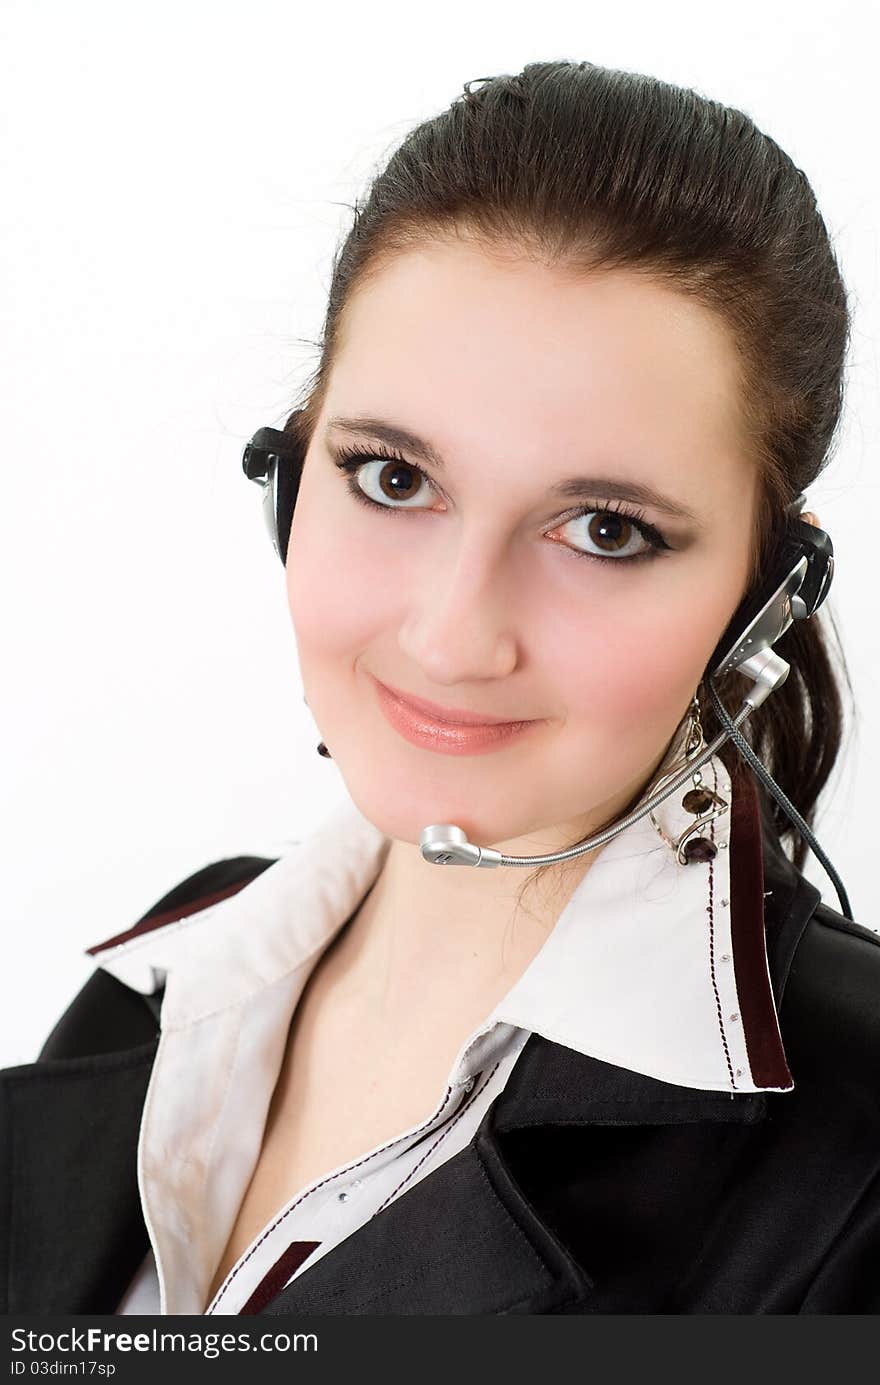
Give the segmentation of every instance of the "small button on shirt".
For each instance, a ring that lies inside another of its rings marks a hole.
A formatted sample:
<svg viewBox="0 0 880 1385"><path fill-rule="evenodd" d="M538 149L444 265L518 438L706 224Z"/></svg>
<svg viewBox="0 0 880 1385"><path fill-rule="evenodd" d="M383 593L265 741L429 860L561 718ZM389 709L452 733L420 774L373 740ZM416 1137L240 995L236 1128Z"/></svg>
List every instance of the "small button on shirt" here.
<svg viewBox="0 0 880 1385"><path fill-rule="evenodd" d="M504 1089L523 1047L532 1033L612 1064L682 1086L730 1093L792 1090L766 963L760 869L736 918L731 905L733 791L726 767L716 755L703 768L703 778L729 805L706 829L718 850L712 861L681 864L646 816L602 846L540 948L513 986L462 1044L432 1111L416 1125L291 1193L237 1260L211 1300L207 1294L261 1152L264 1128L295 1008L318 958L366 896L381 870L391 842L346 797L319 827L231 897L156 927L147 920L119 938L88 948L98 965L146 996L165 983L158 1045L141 1118L137 1175L150 1250L115 1311L120 1314L219 1315L258 1313L292 1280L470 1142L490 1105ZM654 812L673 841L693 820L675 794ZM743 1014L740 994L748 958L748 1003ZM747 868L754 869L754 823Z"/></svg>

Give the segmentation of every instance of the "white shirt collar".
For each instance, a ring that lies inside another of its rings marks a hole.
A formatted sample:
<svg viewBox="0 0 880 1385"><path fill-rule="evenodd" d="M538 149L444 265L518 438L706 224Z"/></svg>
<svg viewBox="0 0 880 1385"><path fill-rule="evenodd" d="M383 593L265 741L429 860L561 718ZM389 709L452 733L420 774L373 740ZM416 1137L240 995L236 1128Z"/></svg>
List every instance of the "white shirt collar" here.
<svg viewBox="0 0 880 1385"><path fill-rule="evenodd" d="M490 1030L497 1019L599 1059L677 1085L708 1090L747 1092L792 1089L770 986L764 935L760 846L753 801L733 804L730 776L718 755L703 768L704 780L731 805L711 825L717 852L713 861L681 865L646 817L613 838L600 851L529 966L474 1034ZM315 958L359 904L376 879L391 843L346 797L318 828L233 896L125 939L88 948L100 966L133 989L148 995L166 980L161 1019L163 1033L184 1029L232 1007L248 1005L264 989L289 981L296 995ZM655 811L656 818L673 839L694 820L674 794ZM730 838L738 809L740 849ZM732 888L731 869L739 878L738 892Z"/></svg>

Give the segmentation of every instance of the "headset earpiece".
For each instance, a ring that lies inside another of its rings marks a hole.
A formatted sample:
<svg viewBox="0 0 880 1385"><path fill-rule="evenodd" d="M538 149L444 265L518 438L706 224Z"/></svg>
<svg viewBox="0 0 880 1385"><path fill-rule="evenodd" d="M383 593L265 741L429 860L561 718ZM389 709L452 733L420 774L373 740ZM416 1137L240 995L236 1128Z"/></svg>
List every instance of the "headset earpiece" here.
<svg viewBox="0 0 880 1385"><path fill-rule="evenodd" d="M769 560L764 578L745 598L729 622L708 663L704 677L717 678L775 643L794 621L810 618L826 598L834 572L833 546L829 535L823 530L799 518L806 497L801 493L787 508L785 526Z"/></svg>
<svg viewBox="0 0 880 1385"><path fill-rule="evenodd" d="M284 431L268 427L259 428L244 449L242 459L243 474L263 487L263 509L266 526L274 549L285 566L295 505L305 457L305 449L293 431L288 431L292 419L296 418L299 411L295 411L288 420Z"/></svg>

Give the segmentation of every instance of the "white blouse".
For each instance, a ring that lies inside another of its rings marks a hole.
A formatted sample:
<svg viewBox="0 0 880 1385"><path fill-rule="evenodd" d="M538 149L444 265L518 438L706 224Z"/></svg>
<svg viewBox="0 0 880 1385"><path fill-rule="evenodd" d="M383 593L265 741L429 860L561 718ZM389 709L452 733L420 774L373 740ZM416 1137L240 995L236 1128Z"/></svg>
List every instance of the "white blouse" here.
<svg viewBox="0 0 880 1385"><path fill-rule="evenodd" d="M714 860L681 866L646 816L602 847L539 950L516 982L462 1045L432 1112L421 1122L296 1190L243 1252L209 1303L208 1291L260 1154L264 1128L296 1004L319 957L374 884L391 843L346 797L316 831L229 898L155 927L148 921L124 940L89 947L98 965L138 992L151 995L165 979L160 1038L142 1114L138 1148L138 1186L151 1248L115 1311L119 1314L254 1314L336 1245L470 1142L489 1105L500 1094L532 1032L603 1061L682 1086L730 1093L792 1090L769 982L760 879L738 921L731 908L731 787L726 767L717 755L703 769L704 778L730 805L706 830L718 849ZM673 839L693 820L675 794L656 810L656 818ZM740 1014L747 959L751 1001Z"/></svg>

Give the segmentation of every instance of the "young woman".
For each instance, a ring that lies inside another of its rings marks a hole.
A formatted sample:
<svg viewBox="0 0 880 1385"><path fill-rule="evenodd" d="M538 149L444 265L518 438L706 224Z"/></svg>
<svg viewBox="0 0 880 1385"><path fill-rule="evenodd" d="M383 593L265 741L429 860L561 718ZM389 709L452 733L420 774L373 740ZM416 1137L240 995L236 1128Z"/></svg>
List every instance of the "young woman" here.
<svg viewBox="0 0 880 1385"><path fill-rule="evenodd" d="M220 861L184 881L134 926L90 949L99 966L32 1064L3 1074L14 1144L8 1312L292 1313L854 1313L880 1308L877 1072L880 938L827 906L801 872L806 845L730 740L678 792L599 848L535 870L438 868L419 849L424 827L447 822L509 856L550 856L618 822L721 729L705 684L710 657L744 598L759 586L792 505L825 467L840 417L849 312L836 260L807 178L746 115L683 88L586 63L546 62L488 80L412 131L376 178L334 263L319 366L284 429L302 469L280 544L306 702L344 785L341 807L284 858ZM791 672L743 725L749 743L808 823L838 755L844 711L820 616L794 622L773 646ZM731 716L751 685L736 671L719 685Z"/></svg>

